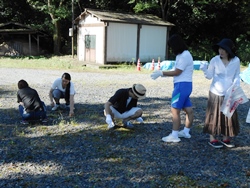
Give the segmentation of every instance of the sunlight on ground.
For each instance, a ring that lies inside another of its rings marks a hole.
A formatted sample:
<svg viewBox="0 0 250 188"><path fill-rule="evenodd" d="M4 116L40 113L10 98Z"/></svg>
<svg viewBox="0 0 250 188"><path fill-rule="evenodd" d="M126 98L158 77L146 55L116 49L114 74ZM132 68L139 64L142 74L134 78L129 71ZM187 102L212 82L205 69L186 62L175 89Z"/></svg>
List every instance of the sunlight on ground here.
<svg viewBox="0 0 250 188"><path fill-rule="evenodd" d="M25 173L25 175L37 176L38 175L50 175L59 173L62 169L63 167L57 164L58 165L54 165L56 164L49 161L46 161L46 163L42 164L33 163L29 162L22 163L18 162L12 163L4 163L4 165L0 165L0 169L3 169L0 171L6 171L10 172L8 174L4 174L0 172L0 179L8 179L12 176L14 177L15 174L23 174L24 171Z"/></svg>
<svg viewBox="0 0 250 188"><path fill-rule="evenodd" d="M70 132L71 134L79 132L87 129L90 126L87 124L82 124L78 126L65 124L58 124L60 125L46 126L42 126L44 125L32 127L28 127L20 132L17 132L17 135L20 137L32 138L46 136L61 136L66 135Z"/></svg>

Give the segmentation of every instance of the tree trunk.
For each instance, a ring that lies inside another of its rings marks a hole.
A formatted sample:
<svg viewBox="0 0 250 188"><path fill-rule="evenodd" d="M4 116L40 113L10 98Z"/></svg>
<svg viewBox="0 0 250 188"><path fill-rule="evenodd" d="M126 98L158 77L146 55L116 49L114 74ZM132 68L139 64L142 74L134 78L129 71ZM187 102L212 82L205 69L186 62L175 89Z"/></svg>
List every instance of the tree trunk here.
<svg viewBox="0 0 250 188"><path fill-rule="evenodd" d="M58 20L53 20L54 26L53 42L54 44L54 54L56 55L60 55L61 43L61 32L60 21Z"/></svg>

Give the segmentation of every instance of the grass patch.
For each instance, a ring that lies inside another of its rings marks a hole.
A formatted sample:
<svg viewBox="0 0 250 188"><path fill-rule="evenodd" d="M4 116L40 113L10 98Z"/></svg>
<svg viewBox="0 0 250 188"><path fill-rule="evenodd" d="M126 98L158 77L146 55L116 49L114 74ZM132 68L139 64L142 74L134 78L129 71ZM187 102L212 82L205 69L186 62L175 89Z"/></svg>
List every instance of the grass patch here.
<svg viewBox="0 0 250 188"><path fill-rule="evenodd" d="M85 62L80 61L76 58L72 58L71 56L54 56L48 57L40 56L34 57L36 56L32 56L28 57L0 57L0 67L11 68L18 68L39 69L48 69L48 68L52 70L72 70L78 72L84 71L91 72L108 72L123 73L123 72L148 74L149 73L153 71L141 68L141 71L137 71L136 65L123 63L124 64L117 64L115 69L111 68L102 68L102 66L101 65L99 69L95 68L87 67Z"/></svg>

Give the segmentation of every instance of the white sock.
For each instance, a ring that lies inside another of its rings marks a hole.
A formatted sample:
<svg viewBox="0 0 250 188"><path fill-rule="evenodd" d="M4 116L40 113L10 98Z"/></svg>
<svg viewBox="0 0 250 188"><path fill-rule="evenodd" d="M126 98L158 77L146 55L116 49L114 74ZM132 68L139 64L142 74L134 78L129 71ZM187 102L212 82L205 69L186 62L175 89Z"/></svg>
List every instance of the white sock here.
<svg viewBox="0 0 250 188"><path fill-rule="evenodd" d="M172 133L173 137L178 138L178 133L179 131L172 130Z"/></svg>
<svg viewBox="0 0 250 188"><path fill-rule="evenodd" d="M183 127L185 128L183 130L186 135L189 134L190 128Z"/></svg>

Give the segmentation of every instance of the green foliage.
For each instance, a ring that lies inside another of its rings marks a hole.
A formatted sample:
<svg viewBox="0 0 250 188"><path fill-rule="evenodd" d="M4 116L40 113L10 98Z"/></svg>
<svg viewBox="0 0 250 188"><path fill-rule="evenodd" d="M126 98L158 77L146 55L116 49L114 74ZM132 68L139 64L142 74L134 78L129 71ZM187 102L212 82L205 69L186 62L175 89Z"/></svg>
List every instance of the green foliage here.
<svg viewBox="0 0 250 188"><path fill-rule="evenodd" d="M208 60L214 54L211 49L211 45L226 37L231 39L236 43L237 49L237 53L243 62L249 62L249 53L250 49L248 43L250 40L250 6L249 1L243 0L202 0L198 1L190 0L181 1L161 0L126 0L122 1L112 0L93 0L89 1L81 0L74 0L74 5L75 17L81 14L83 7L94 8L105 10L144 13L150 13L161 17L164 19L176 25L171 29L170 34L177 33L181 34L185 39L187 44L196 58ZM56 38L53 39L61 40L67 44L70 39L68 36L68 28L71 27L72 11L72 1L60 0L26 0L10 1L0 0L0 13L1 11L0 23L5 23L11 21L29 25L39 30L43 30ZM60 45L60 42L53 45ZM62 22L57 25L58 21Z"/></svg>
<svg viewBox="0 0 250 188"><path fill-rule="evenodd" d="M150 1L142 2L144 1L135 2L135 0L132 0L128 3L131 4L135 4L134 8L132 9L136 12L135 13L147 12L152 9L158 9L159 7L159 6L156 1Z"/></svg>
<svg viewBox="0 0 250 188"><path fill-rule="evenodd" d="M45 0L41 1L33 0L27 0L27 1L31 6L39 11L46 13L51 15L52 19L55 19L60 20L69 17L71 14L71 1L58 0L52 1Z"/></svg>
<svg viewBox="0 0 250 188"><path fill-rule="evenodd" d="M250 41L248 40L247 39L246 35L240 35L237 39L237 45L238 43L237 50L238 48L237 53L237 57L238 55L241 60L242 64L242 65L247 66L249 64L250 60Z"/></svg>

